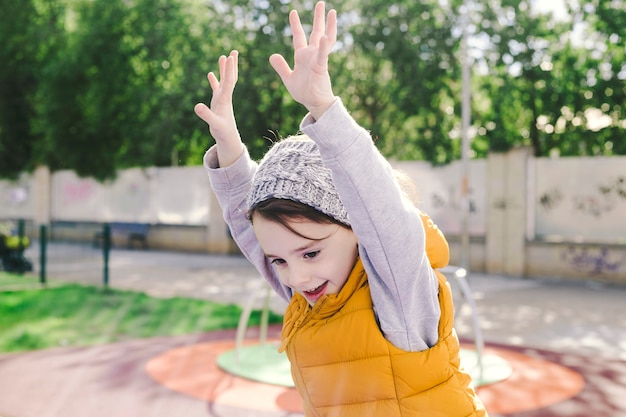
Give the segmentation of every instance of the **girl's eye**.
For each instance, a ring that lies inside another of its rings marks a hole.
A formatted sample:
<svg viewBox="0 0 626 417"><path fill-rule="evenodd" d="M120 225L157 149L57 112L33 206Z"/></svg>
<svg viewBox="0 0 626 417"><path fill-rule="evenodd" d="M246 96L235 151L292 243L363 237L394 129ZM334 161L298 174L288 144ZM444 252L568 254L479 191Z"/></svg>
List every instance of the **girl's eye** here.
<svg viewBox="0 0 626 417"><path fill-rule="evenodd" d="M316 257L319 253L321 251L315 251L313 252L308 252L304 254L304 257L308 259L312 259Z"/></svg>
<svg viewBox="0 0 626 417"><path fill-rule="evenodd" d="M271 264L278 265L282 265L286 263L287 262L283 259L278 258L271 261Z"/></svg>

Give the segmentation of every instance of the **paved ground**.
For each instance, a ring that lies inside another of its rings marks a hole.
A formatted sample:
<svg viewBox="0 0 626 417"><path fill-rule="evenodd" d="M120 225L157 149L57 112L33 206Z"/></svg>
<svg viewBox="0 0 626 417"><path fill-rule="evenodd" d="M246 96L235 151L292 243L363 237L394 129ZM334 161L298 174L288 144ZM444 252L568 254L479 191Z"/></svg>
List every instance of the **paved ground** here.
<svg viewBox="0 0 626 417"><path fill-rule="evenodd" d="M478 306L483 336L488 345L513 350L538 359L554 361L580 372L585 378L586 388L573 399L544 409L511 414L506 417L539 417L626 416L626 316L625 312L626 288L607 286L590 279L584 282L550 279L534 280L471 273L469 280ZM176 347L216 340L233 339L232 331L174 338L163 338L90 348L59 349L15 355L0 355L0 417L16 417L133 416L251 416L270 417L301 415L288 412L253 411L245 407L247 399L241 398L242 408L221 405L184 396L157 384L146 375L144 367L152 357ZM156 296L181 295L244 305L263 285L252 267L241 257L149 251L116 250L112 253L109 283L112 287L145 291ZM83 248L79 257L90 261L75 264L75 274L63 274L70 279L98 284L102 281L102 270L93 267L93 259L97 259L97 251ZM468 306L460 303L457 330L462 339L472 339L474 332ZM282 311L284 303L274 296L271 303L274 310ZM28 255L36 260L37 254L33 248ZM49 268L52 276L56 267L53 263ZM52 250L67 252L58 247Z"/></svg>

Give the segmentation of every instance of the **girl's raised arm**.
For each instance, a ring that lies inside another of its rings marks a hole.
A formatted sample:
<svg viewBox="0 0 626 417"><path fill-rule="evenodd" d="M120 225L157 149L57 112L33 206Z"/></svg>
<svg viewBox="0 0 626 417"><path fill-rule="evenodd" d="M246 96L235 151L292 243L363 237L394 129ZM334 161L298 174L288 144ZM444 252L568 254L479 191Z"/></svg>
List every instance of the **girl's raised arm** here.
<svg viewBox="0 0 626 417"><path fill-rule="evenodd" d="M211 134L216 141L218 159L220 167L226 167L232 164L242 154L244 147L237 128L233 107L232 96L238 77L238 52L234 50L227 57L223 55L218 59L219 71L219 81L213 72L209 73L207 77L213 93L209 107L203 103L198 103L194 108L195 113L208 124Z"/></svg>
<svg viewBox="0 0 626 417"><path fill-rule="evenodd" d="M270 63L280 77L288 91L295 100L305 106L312 116L317 120L335 101L328 70L328 57L335 45L337 33L337 16L335 10L330 10L325 20L325 3L321 1L316 4L314 12L313 27L308 42L297 12L293 9L288 16L293 36L294 58L294 66L293 71L282 55L274 54L270 57Z"/></svg>

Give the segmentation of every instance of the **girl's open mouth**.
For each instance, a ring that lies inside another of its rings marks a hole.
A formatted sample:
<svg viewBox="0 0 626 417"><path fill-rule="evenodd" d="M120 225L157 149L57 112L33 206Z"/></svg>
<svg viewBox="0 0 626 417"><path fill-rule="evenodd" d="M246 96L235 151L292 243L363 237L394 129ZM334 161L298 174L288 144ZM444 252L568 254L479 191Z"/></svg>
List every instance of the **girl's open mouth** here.
<svg viewBox="0 0 626 417"><path fill-rule="evenodd" d="M308 291L304 291L303 293L307 299L311 302L314 302L318 300L323 294L328 284L328 280L321 285L312 290Z"/></svg>

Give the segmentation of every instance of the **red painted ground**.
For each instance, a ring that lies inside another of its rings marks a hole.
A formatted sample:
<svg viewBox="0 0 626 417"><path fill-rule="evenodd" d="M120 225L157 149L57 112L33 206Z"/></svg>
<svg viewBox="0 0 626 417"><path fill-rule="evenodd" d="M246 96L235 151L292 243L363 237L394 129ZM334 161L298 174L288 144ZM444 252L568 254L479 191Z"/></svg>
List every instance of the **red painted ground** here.
<svg viewBox="0 0 626 417"><path fill-rule="evenodd" d="M234 348L234 340L223 340L196 344L173 349L151 359L146 366L147 373L155 380L174 391L196 398L234 407L271 411L301 412L302 408L300 399L295 389L276 386L251 381L228 374L216 366L216 359L221 353ZM493 414L508 414L534 410L552 405L573 397L581 392L585 384L583 377L573 370L555 363L535 358L507 349L490 347L484 352L497 355L508 361L514 371L507 380L486 386L479 387L477 391L487 410Z"/></svg>

